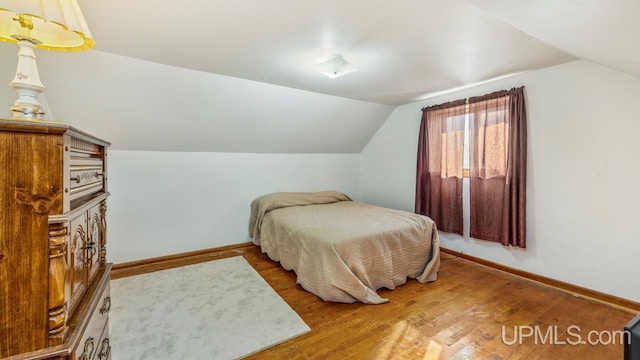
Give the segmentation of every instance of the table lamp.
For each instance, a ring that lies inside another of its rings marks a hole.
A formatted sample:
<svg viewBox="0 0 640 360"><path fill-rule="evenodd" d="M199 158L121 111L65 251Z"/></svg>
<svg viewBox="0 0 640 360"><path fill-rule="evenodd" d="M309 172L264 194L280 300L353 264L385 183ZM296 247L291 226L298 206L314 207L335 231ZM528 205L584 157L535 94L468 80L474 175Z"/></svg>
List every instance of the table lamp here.
<svg viewBox="0 0 640 360"><path fill-rule="evenodd" d="M18 92L19 97L11 108L14 119L43 120L45 114L37 98L40 93L44 92L45 87L40 80L34 48L61 51L80 51L94 47L94 41L76 0L0 0L0 40L18 44L18 63L15 78L8 84Z"/></svg>

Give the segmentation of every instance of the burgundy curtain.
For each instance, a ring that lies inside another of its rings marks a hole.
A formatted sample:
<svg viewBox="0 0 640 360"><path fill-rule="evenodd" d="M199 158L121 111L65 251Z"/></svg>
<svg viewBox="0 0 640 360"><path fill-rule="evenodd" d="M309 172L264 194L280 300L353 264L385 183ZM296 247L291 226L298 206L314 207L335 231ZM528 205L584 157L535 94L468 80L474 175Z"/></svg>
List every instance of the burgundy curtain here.
<svg viewBox="0 0 640 360"><path fill-rule="evenodd" d="M470 133L470 237L498 242L506 246L526 247L526 114L524 94L524 88L520 87L469 99Z"/></svg>
<svg viewBox="0 0 640 360"><path fill-rule="evenodd" d="M462 195L463 161L465 110L465 100L460 100L425 108L424 107L419 136L416 182L415 213L429 216L441 231L463 234Z"/></svg>

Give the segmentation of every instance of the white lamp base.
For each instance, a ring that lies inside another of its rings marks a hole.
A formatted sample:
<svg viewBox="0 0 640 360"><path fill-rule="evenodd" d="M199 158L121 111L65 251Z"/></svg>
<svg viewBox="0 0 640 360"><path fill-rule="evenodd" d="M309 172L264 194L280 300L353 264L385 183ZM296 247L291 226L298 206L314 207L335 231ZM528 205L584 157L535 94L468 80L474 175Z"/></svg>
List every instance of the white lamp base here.
<svg viewBox="0 0 640 360"><path fill-rule="evenodd" d="M14 118L44 120L45 113L37 98L40 93L44 92L45 88L40 79L36 61L35 51L35 44L31 41L26 39L22 39L17 42L19 47L18 58L18 63L15 78L8 84L18 92L19 97L11 108Z"/></svg>

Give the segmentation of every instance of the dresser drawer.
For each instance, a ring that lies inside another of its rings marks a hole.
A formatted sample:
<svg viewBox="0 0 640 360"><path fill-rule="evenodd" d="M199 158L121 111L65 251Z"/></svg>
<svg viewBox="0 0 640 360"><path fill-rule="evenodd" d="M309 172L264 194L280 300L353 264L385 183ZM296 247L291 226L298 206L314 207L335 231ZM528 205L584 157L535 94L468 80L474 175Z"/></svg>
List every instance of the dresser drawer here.
<svg viewBox="0 0 640 360"><path fill-rule="evenodd" d="M104 180L105 173L104 152L104 147L72 136L69 140L69 197L70 202L101 191L105 191Z"/></svg>
<svg viewBox="0 0 640 360"><path fill-rule="evenodd" d="M102 163L100 163L89 165L71 165L70 170L70 192L72 200L95 192L102 191L103 187L103 183L102 179L104 174Z"/></svg>
<svg viewBox="0 0 640 360"><path fill-rule="evenodd" d="M108 316L111 304L110 299L110 289L109 284L107 284L96 306L93 310L91 318L74 351L75 356L75 360L90 360L97 359L104 360L105 356L101 359L99 356L106 348L103 347L105 338L105 330L108 339ZM106 353L107 358L111 355Z"/></svg>

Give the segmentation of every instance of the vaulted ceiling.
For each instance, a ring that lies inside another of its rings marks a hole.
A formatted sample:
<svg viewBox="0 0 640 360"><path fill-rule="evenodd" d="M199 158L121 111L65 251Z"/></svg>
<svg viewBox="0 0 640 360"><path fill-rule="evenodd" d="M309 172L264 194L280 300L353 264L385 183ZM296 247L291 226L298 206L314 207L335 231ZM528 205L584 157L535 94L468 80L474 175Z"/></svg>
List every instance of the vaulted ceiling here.
<svg viewBox="0 0 640 360"><path fill-rule="evenodd" d="M227 1L213 0L150 1L140 0L110 0L106 1L83 1L81 5L96 39L98 50L190 69L236 77L366 101L395 105L404 104L432 92L481 81L502 75L555 65L573 59L569 55L501 21L490 14L462 0L404 0L388 2L364 0L274 0L264 1L242 0ZM339 54L361 70L337 79L331 79L315 71L315 65Z"/></svg>
<svg viewBox="0 0 640 360"><path fill-rule="evenodd" d="M640 32L640 1L634 0L518 0L467 0L468 3L473 4L504 22L523 32L571 55L638 76L640 76L640 42L637 37Z"/></svg>
<svg viewBox="0 0 640 360"><path fill-rule="evenodd" d="M552 66L580 58L640 76L640 41L634 38L640 33L640 0L405 0L389 1L353 0L265 0L183 0L179 1L117 0L102 1L78 0L96 41L95 49L75 54L38 51L40 74L48 90L43 99L54 119L64 121L113 141L112 149L276 153L359 153L397 105L419 100L446 90L530 70ZM332 80L316 71L314 66L338 53L361 70ZM14 75L16 46L11 44L0 44L0 75L7 83ZM6 116L15 96L8 87L0 88L0 116Z"/></svg>

